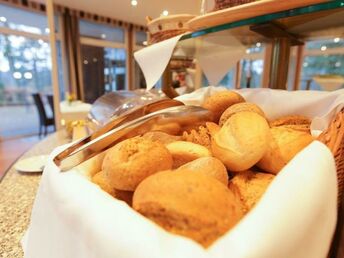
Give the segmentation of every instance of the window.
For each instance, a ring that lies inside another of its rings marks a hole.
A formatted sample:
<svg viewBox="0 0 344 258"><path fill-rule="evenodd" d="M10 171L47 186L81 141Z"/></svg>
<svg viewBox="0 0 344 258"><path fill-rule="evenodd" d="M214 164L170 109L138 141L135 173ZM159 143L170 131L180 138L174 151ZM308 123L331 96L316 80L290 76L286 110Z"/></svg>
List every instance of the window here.
<svg viewBox="0 0 344 258"><path fill-rule="evenodd" d="M147 44L147 33L142 31L136 31L135 34L135 45L138 46L146 46Z"/></svg>
<svg viewBox="0 0 344 258"><path fill-rule="evenodd" d="M121 28L115 27L99 24L94 23L83 20L79 20L79 27L80 35L98 39L101 39L114 42L119 42L124 43L124 30Z"/></svg>
<svg viewBox="0 0 344 258"><path fill-rule="evenodd" d="M38 133L38 114L31 95L32 93L39 92L43 95L52 94L50 46L48 40L47 20L45 16L41 14L10 7L4 5L0 5L0 116L2 120L0 124L0 137L15 137L19 135L26 135ZM51 116L52 112L47 102L46 109L47 113Z"/></svg>
<svg viewBox="0 0 344 258"><path fill-rule="evenodd" d="M11 7L4 5L0 5L0 11L1 9L0 15L1 19L0 20L0 27L6 27L15 30L34 34L45 35L49 35L49 30L47 26L47 19L45 15L27 11L16 8ZM57 28L58 23L56 18L55 27Z"/></svg>
<svg viewBox="0 0 344 258"><path fill-rule="evenodd" d="M344 40L340 38L334 38L332 39L327 39L323 40L311 41L306 43L306 48L303 61L300 86L300 89L305 90L331 90L321 83L316 78L320 76L325 76L330 79L331 77L340 76L344 76ZM344 86L339 84L335 89L339 88Z"/></svg>

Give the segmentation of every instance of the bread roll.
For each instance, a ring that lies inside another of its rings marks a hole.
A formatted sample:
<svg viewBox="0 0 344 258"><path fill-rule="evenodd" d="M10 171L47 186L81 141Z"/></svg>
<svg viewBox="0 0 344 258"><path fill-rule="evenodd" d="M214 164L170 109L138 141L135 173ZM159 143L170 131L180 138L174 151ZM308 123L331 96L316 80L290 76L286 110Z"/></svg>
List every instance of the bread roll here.
<svg viewBox="0 0 344 258"><path fill-rule="evenodd" d="M254 112L264 117L265 119L265 115L263 111L260 107L253 103L243 102L245 103L241 103L235 104L226 109L220 118L219 125L220 126L222 127L227 120L234 114L245 111L252 112Z"/></svg>
<svg viewBox="0 0 344 258"><path fill-rule="evenodd" d="M203 146L209 149L211 149L211 141L212 135L220 129L218 125L214 123L210 122L207 122L205 126L201 126L195 130L196 129L194 129L189 132L184 131L182 137L184 141L192 142Z"/></svg>
<svg viewBox="0 0 344 258"><path fill-rule="evenodd" d="M175 141L181 140L181 138L180 136L176 136L172 135L162 132L156 131L151 131L153 132L148 132L143 135L142 137L149 140L154 141L160 142L161 143L165 145Z"/></svg>
<svg viewBox="0 0 344 258"><path fill-rule="evenodd" d="M129 191L116 190L110 186L109 181L103 171L100 171L92 177L92 181L96 184L103 190L111 195L115 198L121 200L125 202L130 206L132 205L132 202L133 192Z"/></svg>
<svg viewBox="0 0 344 258"><path fill-rule="evenodd" d="M177 169L180 170L186 170L211 176L217 179L225 185L227 186L228 184L228 174L226 168L221 161L213 157L203 157L201 158L200 158L185 164Z"/></svg>
<svg viewBox="0 0 344 258"><path fill-rule="evenodd" d="M256 204L264 193L266 189L274 178L274 175L271 174L248 171L238 173L229 181L229 187L240 199L244 205L244 211L245 213L252 209Z"/></svg>
<svg viewBox="0 0 344 258"><path fill-rule="evenodd" d="M271 138L266 152L262 158L257 164L258 167L268 172L276 174L300 151L314 140L310 134L281 126L282 127L275 127L271 128Z"/></svg>
<svg viewBox="0 0 344 258"><path fill-rule="evenodd" d="M223 112L229 107L234 104L242 102L245 102L245 99L239 94L233 91L222 91L220 92L215 94L211 96L206 99L203 105L203 107L213 112L214 118L214 122L218 122Z"/></svg>
<svg viewBox="0 0 344 258"><path fill-rule="evenodd" d="M173 158L173 168L177 168L189 162L202 157L206 157L211 156L211 152L205 147L201 145L189 142L183 141L176 141L166 145L166 146L168 150L171 154Z"/></svg>
<svg viewBox="0 0 344 258"><path fill-rule="evenodd" d="M219 237L224 234L236 224L243 215L241 203L233 193L225 186L217 180L209 176L188 171L179 170L177 171L166 171L155 174L145 179L137 188L134 194L133 201L133 208L165 229L170 232L191 238L206 247L210 245Z"/></svg>
<svg viewBox="0 0 344 258"><path fill-rule="evenodd" d="M270 124L271 127L274 127L286 125L309 125L311 124L311 120L307 117L299 115L286 115L288 116L283 116L277 119L271 121Z"/></svg>
<svg viewBox="0 0 344 258"><path fill-rule="evenodd" d="M163 144L145 139L141 137L137 137L128 139L121 142L108 151L103 162L103 170L109 180L110 186L116 189L128 191L134 191L139 183L148 176L159 171L171 169L173 163L172 156Z"/></svg>
<svg viewBox="0 0 344 258"><path fill-rule="evenodd" d="M231 116L222 127L218 133L213 137L212 144L212 150L213 156L221 160L227 168L229 170L234 172L247 170L258 162L263 156L267 149L270 130L267 121L260 115L256 113L243 111L245 112L240 112Z"/></svg>

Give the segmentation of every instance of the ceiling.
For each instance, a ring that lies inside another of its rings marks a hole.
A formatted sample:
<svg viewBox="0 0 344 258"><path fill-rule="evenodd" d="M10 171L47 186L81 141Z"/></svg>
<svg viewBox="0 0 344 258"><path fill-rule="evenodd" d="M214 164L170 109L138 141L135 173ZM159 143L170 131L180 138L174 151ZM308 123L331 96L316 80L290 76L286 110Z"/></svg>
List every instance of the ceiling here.
<svg viewBox="0 0 344 258"><path fill-rule="evenodd" d="M142 25L146 25L145 17L150 16L153 18L159 17L163 10L168 10L169 14L180 14L184 13L189 14L200 14L201 0L137 0L138 3L136 7L131 6L131 0L57 0L53 0L53 3L79 10L83 10L92 13L133 23ZM45 0L35 0L38 2L45 2Z"/></svg>

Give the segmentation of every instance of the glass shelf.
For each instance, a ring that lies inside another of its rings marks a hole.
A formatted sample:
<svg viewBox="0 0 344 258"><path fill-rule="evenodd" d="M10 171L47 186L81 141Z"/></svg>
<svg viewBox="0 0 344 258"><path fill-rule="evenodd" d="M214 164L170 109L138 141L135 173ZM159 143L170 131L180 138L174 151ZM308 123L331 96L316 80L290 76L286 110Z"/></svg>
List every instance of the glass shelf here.
<svg viewBox="0 0 344 258"><path fill-rule="evenodd" d="M250 18L230 23L220 25L196 31L183 36L181 40L200 37L208 34L222 31L241 27L245 27L240 31L244 34L249 30L251 25L253 25L273 22L278 24L285 28L288 32L301 34L303 38L312 37L316 31L322 30L325 28L328 33L335 33L335 30L328 31L328 27L334 27L342 31L337 31L337 33L343 33L344 21L344 0L339 1L337 0L305 7L292 9L280 12ZM330 37L334 35L326 35Z"/></svg>
<svg viewBox="0 0 344 258"><path fill-rule="evenodd" d="M238 66L238 61L245 59L250 60L262 60L264 64L265 79L263 85L270 88L285 89L289 83L288 72L290 62L295 62L294 58L296 49L290 47L305 45L300 51L304 51L308 53L307 47L309 42L329 40L333 41L335 38L344 39L344 0L339 1L337 0L323 3L250 18L234 22L218 25L200 30L184 35L178 43L173 54L172 58L183 56L190 59L194 59L205 73L200 60L207 58L208 75L212 73L208 71L210 66L214 66L217 74L219 70L223 70L224 66L233 67L233 60L235 59ZM257 44L265 49L264 53L255 53ZM248 54L238 59L237 53L244 50ZM333 51L329 49L326 53L319 48L318 50L324 55L330 55ZM342 66L343 62L336 60L335 64ZM299 59L299 66L302 65L301 61ZM213 58L218 56L218 60ZM253 59L254 54L257 58Z"/></svg>

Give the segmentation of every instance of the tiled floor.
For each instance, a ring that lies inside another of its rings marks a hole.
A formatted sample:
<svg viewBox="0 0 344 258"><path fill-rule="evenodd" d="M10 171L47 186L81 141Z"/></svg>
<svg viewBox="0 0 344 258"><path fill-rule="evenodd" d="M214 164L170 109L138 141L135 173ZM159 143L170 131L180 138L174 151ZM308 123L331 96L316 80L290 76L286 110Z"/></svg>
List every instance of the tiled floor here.
<svg viewBox="0 0 344 258"><path fill-rule="evenodd" d="M29 136L31 137L26 137L7 140L1 140L0 138L0 179L2 178L8 168L26 151L34 145L39 141L42 140L37 136Z"/></svg>

